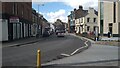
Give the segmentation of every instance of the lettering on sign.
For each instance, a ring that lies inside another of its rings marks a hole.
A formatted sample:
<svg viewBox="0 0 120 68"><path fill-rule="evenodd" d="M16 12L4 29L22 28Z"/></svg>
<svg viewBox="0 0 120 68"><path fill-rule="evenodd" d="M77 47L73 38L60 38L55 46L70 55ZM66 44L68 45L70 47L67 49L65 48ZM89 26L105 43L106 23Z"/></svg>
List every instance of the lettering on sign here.
<svg viewBox="0 0 120 68"><path fill-rule="evenodd" d="M19 18L17 17L10 17L10 23L18 23L19 22Z"/></svg>

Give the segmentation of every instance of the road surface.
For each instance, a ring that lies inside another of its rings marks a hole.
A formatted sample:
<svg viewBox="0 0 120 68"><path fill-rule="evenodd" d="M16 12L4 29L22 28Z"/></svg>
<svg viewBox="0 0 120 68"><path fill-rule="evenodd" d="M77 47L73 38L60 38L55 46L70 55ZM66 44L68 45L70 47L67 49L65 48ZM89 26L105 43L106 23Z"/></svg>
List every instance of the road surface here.
<svg viewBox="0 0 120 68"><path fill-rule="evenodd" d="M76 50L77 49L83 46L85 46L84 42L86 41L84 40L82 40L76 37L69 35L64 36L66 37L59 37L59 38L54 35L51 35L53 36L42 38L42 40L40 41L35 43L23 45L20 46L6 47L2 49L2 60L3 66L36 66L36 58L37 50L40 49L41 51L41 63L46 63L51 61L56 60L60 58L61 54L70 54ZM90 41L88 44L90 45Z"/></svg>

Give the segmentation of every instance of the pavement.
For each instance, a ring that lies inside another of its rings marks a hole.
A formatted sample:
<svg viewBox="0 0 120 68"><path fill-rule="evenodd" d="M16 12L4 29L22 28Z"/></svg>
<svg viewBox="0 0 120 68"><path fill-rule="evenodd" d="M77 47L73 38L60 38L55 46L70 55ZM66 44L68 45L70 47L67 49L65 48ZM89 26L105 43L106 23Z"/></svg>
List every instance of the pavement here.
<svg viewBox="0 0 120 68"><path fill-rule="evenodd" d="M22 45L33 43L40 41L42 38L42 37L37 38L35 37L29 37L31 38L27 38L15 40L11 41L3 42L2 45L3 49L5 47L9 47Z"/></svg>
<svg viewBox="0 0 120 68"><path fill-rule="evenodd" d="M101 37L101 41L116 41L120 40L120 38L118 37L109 37L111 38L105 37Z"/></svg>

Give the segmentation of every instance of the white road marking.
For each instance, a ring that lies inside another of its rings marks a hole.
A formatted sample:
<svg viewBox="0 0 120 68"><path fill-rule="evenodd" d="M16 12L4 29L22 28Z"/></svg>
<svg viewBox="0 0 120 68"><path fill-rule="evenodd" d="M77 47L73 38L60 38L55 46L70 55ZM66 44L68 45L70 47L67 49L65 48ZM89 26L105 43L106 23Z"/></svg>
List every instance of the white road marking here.
<svg viewBox="0 0 120 68"><path fill-rule="evenodd" d="M87 41L88 42L87 40L84 44L87 45L82 47L81 47L77 49L72 53L70 54L73 55L81 49L88 47Z"/></svg>
<svg viewBox="0 0 120 68"><path fill-rule="evenodd" d="M87 42L86 40L84 44L86 45L77 49L69 55L70 54L66 54L62 53L61 55L68 57L73 55L79 51L81 49L88 47L88 43L87 45L88 39Z"/></svg>
<svg viewBox="0 0 120 68"><path fill-rule="evenodd" d="M61 55L64 56L69 57L71 55L65 54L62 53Z"/></svg>

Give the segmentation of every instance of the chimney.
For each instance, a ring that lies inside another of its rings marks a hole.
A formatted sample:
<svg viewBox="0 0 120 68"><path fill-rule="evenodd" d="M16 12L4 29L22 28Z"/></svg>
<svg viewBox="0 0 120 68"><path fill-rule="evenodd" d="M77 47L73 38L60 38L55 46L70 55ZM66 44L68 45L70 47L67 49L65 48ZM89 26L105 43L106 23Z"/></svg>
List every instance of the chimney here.
<svg viewBox="0 0 120 68"><path fill-rule="evenodd" d="M83 10L83 8L80 4L79 6L79 10Z"/></svg>
<svg viewBox="0 0 120 68"><path fill-rule="evenodd" d="M88 13L94 13L94 8L90 7L89 8Z"/></svg>
<svg viewBox="0 0 120 68"><path fill-rule="evenodd" d="M73 10L76 11L76 8Z"/></svg>

